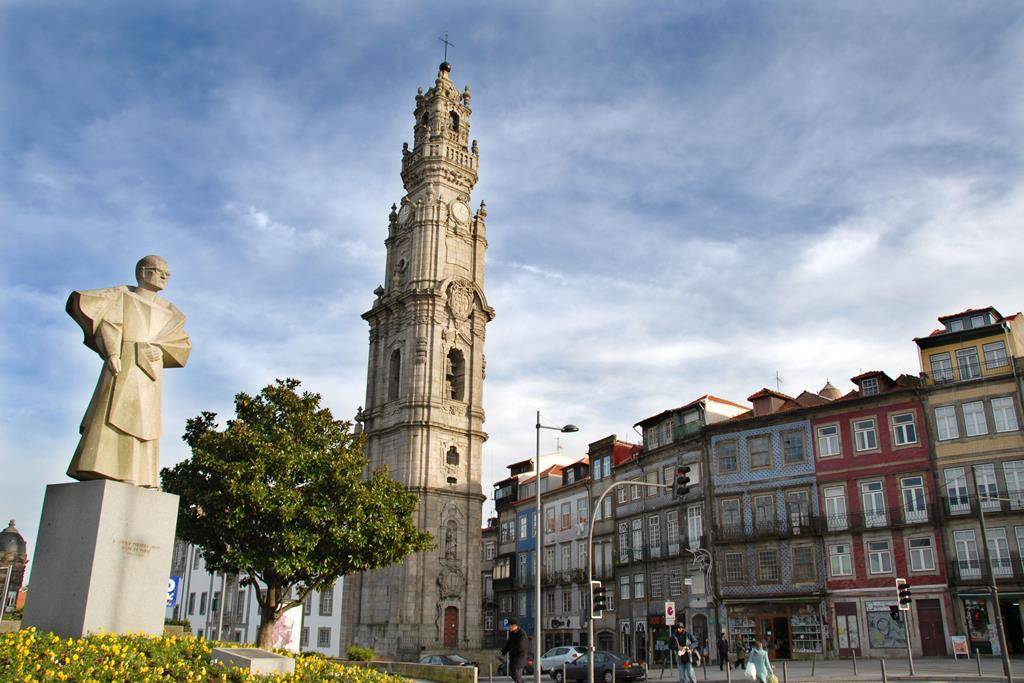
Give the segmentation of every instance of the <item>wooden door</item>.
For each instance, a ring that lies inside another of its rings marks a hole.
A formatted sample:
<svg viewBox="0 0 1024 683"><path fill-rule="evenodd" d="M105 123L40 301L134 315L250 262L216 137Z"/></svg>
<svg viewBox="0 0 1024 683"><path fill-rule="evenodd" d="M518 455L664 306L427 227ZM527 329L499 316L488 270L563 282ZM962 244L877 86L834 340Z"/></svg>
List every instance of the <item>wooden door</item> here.
<svg viewBox="0 0 1024 683"><path fill-rule="evenodd" d="M919 631L921 638L922 655L927 656L943 656L947 655L942 619L940 601L936 599L928 600L915 600L917 613Z"/></svg>
<svg viewBox="0 0 1024 683"><path fill-rule="evenodd" d="M445 608L444 617L444 647L448 649L452 649L457 647L458 624L458 608L453 606Z"/></svg>
<svg viewBox="0 0 1024 683"><path fill-rule="evenodd" d="M859 626L856 603L836 603L835 607L836 613L836 645L839 656L846 657L854 655L861 656L861 649L859 637Z"/></svg>

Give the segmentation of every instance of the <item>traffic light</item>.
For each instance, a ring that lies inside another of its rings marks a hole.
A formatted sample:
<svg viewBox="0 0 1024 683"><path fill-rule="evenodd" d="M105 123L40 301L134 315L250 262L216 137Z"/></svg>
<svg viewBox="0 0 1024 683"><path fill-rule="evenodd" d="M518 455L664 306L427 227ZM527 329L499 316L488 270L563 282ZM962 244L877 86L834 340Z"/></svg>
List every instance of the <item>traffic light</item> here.
<svg viewBox="0 0 1024 683"><path fill-rule="evenodd" d="M899 608L901 610L907 611L911 609L911 589L906 579L896 578L896 587L898 596Z"/></svg>
<svg viewBox="0 0 1024 683"><path fill-rule="evenodd" d="M689 492L691 479L688 475L691 470L691 466L679 466L676 470L676 475L674 487L674 492L677 497L681 497L686 495Z"/></svg>
<svg viewBox="0 0 1024 683"><path fill-rule="evenodd" d="M896 605L890 605L889 607L891 619L894 621L899 622L901 621L900 608Z"/></svg>
<svg viewBox="0 0 1024 683"><path fill-rule="evenodd" d="M590 586L591 590L591 619L602 619L603 613L607 606L607 599L605 593L605 589L600 581L592 581Z"/></svg>

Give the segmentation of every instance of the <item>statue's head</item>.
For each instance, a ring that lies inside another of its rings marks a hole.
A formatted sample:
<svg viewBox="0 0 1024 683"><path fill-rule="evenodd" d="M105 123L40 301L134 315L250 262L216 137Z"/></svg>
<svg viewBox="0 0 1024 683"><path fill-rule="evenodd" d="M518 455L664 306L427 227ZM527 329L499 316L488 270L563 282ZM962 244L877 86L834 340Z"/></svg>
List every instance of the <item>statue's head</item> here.
<svg viewBox="0 0 1024 683"><path fill-rule="evenodd" d="M160 291L164 289L170 276L169 267L165 259L157 255L147 255L138 261L136 265L135 272L136 278L140 288L147 289L154 291Z"/></svg>

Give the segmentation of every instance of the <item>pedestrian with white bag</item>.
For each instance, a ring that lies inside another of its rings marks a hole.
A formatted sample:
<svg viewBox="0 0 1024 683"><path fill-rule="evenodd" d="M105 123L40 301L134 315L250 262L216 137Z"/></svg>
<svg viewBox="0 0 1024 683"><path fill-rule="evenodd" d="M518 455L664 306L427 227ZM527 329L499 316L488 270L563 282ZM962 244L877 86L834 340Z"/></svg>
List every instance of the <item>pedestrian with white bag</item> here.
<svg viewBox="0 0 1024 683"><path fill-rule="evenodd" d="M749 653L748 660L745 671L745 676L747 680L759 683L777 683L777 679L774 673L766 650L760 641L755 641L752 648Z"/></svg>

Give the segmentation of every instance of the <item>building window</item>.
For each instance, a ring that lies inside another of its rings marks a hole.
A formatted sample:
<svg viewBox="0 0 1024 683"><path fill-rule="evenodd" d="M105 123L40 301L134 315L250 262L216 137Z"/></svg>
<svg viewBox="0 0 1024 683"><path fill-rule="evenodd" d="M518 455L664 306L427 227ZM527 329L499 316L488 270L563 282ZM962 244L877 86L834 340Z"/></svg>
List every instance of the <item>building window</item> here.
<svg viewBox="0 0 1024 683"><path fill-rule="evenodd" d="M848 519L845 492L844 487L840 486L824 488L824 496L827 527L830 530L842 530L848 528Z"/></svg>
<svg viewBox="0 0 1024 683"><path fill-rule="evenodd" d="M858 420L853 422L853 426L855 449L858 451L866 451L878 449L877 429L874 417L868 419Z"/></svg>
<svg viewBox="0 0 1024 683"><path fill-rule="evenodd" d="M991 404L996 432L1001 432L1014 431L1018 429L1018 423L1012 396L991 399Z"/></svg>
<svg viewBox="0 0 1024 683"><path fill-rule="evenodd" d="M666 532L667 542L670 547L679 543L679 510L672 510L666 513Z"/></svg>
<svg viewBox="0 0 1024 683"><path fill-rule="evenodd" d="M528 595L524 593L518 595L518 611L520 616L526 616L528 607Z"/></svg>
<svg viewBox="0 0 1024 683"><path fill-rule="evenodd" d="M849 544L837 544L829 546L829 570L832 577L850 576L853 574L851 554L851 550Z"/></svg>
<svg viewBox="0 0 1024 683"><path fill-rule="evenodd" d="M312 613L312 600L313 592L312 590L308 592L303 600L303 614L306 616L310 616Z"/></svg>
<svg viewBox="0 0 1024 683"><path fill-rule="evenodd" d="M1024 460L1004 462L1003 467L1006 486L1007 498L1011 499L1010 508L1018 510L1024 508ZM1024 546L1020 546L1020 550L1024 553Z"/></svg>
<svg viewBox="0 0 1024 683"><path fill-rule="evenodd" d="M962 331L964 328L964 319L955 319L950 321L949 320L948 329L951 332L958 331Z"/></svg>
<svg viewBox="0 0 1024 683"><path fill-rule="evenodd" d="M793 548L793 575L795 580L800 581L811 581L815 579L814 558L813 548L810 546L797 546Z"/></svg>
<svg viewBox="0 0 1024 683"><path fill-rule="evenodd" d="M739 499L726 499L721 501L722 525L725 530L735 532L742 528L741 512Z"/></svg>
<svg viewBox="0 0 1024 683"><path fill-rule="evenodd" d="M588 498L581 498L577 500L577 521L581 526L589 521L589 517Z"/></svg>
<svg viewBox="0 0 1024 683"><path fill-rule="evenodd" d="M619 555L620 562L627 562L629 558L629 548L628 525L625 521L618 525Z"/></svg>
<svg viewBox="0 0 1024 683"><path fill-rule="evenodd" d="M774 499L773 494L754 496L754 520L756 529L771 529L774 525L775 520Z"/></svg>
<svg viewBox="0 0 1024 683"><path fill-rule="evenodd" d="M555 549L552 547L545 549L544 561L544 565L543 565L545 573L550 573L555 571Z"/></svg>
<svg viewBox="0 0 1024 683"><path fill-rule="evenodd" d="M518 577L525 577L530 575L529 568L529 555L526 553L519 553L518 558Z"/></svg>
<svg viewBox="0 0 1024 683"><path fill-rule="evenodd" d="M630 495L630 499L634 501L640 499L641 495L640 491L641 487L637 484L631 484L629 487ZM635 479L632 481L639 481L639 479Z"/></svg>
<svg viewBox="0 0 1024 683"><path fill-rule="evenodd" d="M399 396L399 389L401 374L401 349L394 349L391 354L389 364L388 397L388 401L396 400Z"/></svg>
<svg viewBox="0 0 1024 683"><path fill-rule="evenodd" d="M953 373L951 360L949 352L933 354L930 359L933 381L937 383L953 381Z"/></svg>
<svg viewBox="0 0 1024 683"><path fill-rule="evenodd" d="M817 428L817 440L819 457L826 457L835 456L840 454L840 442L839 429L838 425L828 425Z"/></svg>
<svg viewBox="0 0 1024 683"><path fill-rule="evenodd" d="M944 477L946 484L946 493L949 509L951 513L955 513L966 512L970 510L970 504L968 494L968 489L965 475L965 471L963 467L957 467L955 468L949 468L944 470Z"/></svg>
<svg viewBox="0 0 1024 683"><path fill-rule="evenodd" d="M873 396L879 394L879 382L877 377L870 377L861 380L860 385L862 396Z"/></svg>
<svg viewBox="0 0 1024 683"><path fill-rule="evenodd" d="M632 556L633 560L638 561L642 559L643 543L643 523L641 518L636 518L631 521L631 529L632 535L631 539L632 547Z"/></svg>
<svg viewBox="0 0 1024 683"><path fill-rule="evenodd" d="M702 506L698 504L687 507L688 537L688 548L692 550L700 547L701 541L701 536L703 535L702 522Z"/></svg>
<svg viewBox="0 0 1024 683"><path fill-rule="evenodd" d="M916 425L913 413L902 413L904 414L893 415L891 419L893 428L894 437L894 441L897 446L907 445L917 443Z"/></svg>
<svg viewBox="0 0 1024 683"><path fill-rule="evenodd" d="M660 573L653 573L651 576L651 598L664 598L664 575Z"/></svg>
<svg viewBox="0 0 1024 683"><path fill-rule="evenodd" d="M644 481L649 484L658 484L658 473L656 470L645 473ZM646 497L654 497L660 495L661 490L654 486L645 487L646 491Z"/></svg>
<svg viewBox="0 0 1024 683"><path fill-rule="evenodd" d="M790 432L782 435L783 460L785 464L795 464L804 462L806 459L805 451L804 434L801 430L800 432Z"/></svg>
<svg viewBox="0 0 1024 683"><path fill-rule="evenodd" d="M555 612L555 603L556 601L555 594L553 591L545 593L546 611L550 614Z"/></svg>
<svg viewBox="0 0 1024 683"><path fill-rule="evenodd" d="M987 543L994 574L997 577L1003 577L1012 576L1013 572L1012 563L1010 559L1008 542L1005 528L989 528L987 536Z"/></svg>
<svg viewBox="0 0 1024 683"><path fill-rule="evenodd" d="M871 527L884 526L886 523L886 514L885 497L883 483L879 481L873 482L865 482L861 484L862 503L865 525Z"/></svg>
<svg viewBox="0 0 1024 683"><path fill-rule="evenodd" d="M495 556L495 547L493 543L487 543L485 546L485 560L493 560Z"/></svg>
<svg viewBox="0 0 1024 683"><path fill-rule="evenodd" d="M963 577L979 577L981 573L981 566L974 530L958 530L953 532L954 543L957 559L957 567L959 574Z"/></svg>
<svg viewBox="0 0 1024 683"><path fill-rule="evenodd" d="M868 541L867 545L868 551L868 557L869 573L874 574L888 574L892 572L892 559L890 543L887 539L878 541Z"/></svg>
<svg viewBox="0 0 1024 683"><path fill-rule="evenodd" d="M633 578L633 586L634 590L633 594L635 599L643 599L645 596L645 579L644 574L636 574Z"/></svg>
<svg viewBox="0 0 1024 683"><path fill-rule="evenodd" d="M615 607L614 603L615 599L615 590L613 586L608 586L605 597L606 597L606 611L614 611Z"/></svg>
<svg viewBox="0 0 1024 683"><path fill-rule="evenodd" d="M495 628L495 618L493 613L489 612L485 614L485 622L484 627L486 632L493 632Z"/></svg>
<svg viewBox="0 0 1024 683"><path fill-rule="evenodd" d="M568 589L563 589L561 593L562 600L561 601L562 613L572 613L572 592Z"/></svg>
<svg viewBox="0 0 1024 683"><path fill-rule="evenodd" d="M985 359L986 368L991 369L1008 365L1008 359L1004 342L1000 341L983 345L983 351Z"/></svg>
<svg viewBox="0 0 1024 683"><path fill-rule="evenodd" d="M450 127L452 131L458 133L460 125L460 116L454 111L450 111Z"/></svg>
<svg viewBox="0 0 1024 683"><path fill-rule="evenodd" d="M764 549L766 550L759 550L757 554L758 560L758 577L760 582L777 582L779 577L778 564L778 556L776 550Z"/></svg>
<svg viewBox="0 0 1024 683"><path fill-rule="evenodd" d="M308 647L309 635L309 627L302 627L300 634L300 648L304 648Z"/></svg>
<svg viewBox="0 0 1024 683"><path fill-rule="evenodd" d="M730 583L741 583L743 580L743 557L742 553L726 553L725 557L726 581Z"/></svg>
<svg viewBox="0 0 1024 683"><path fill-rule="evenodd" d="M955 351L961 380L969 380L979 378L981 374L980 362L978 356L978 352L976 346Z"/></svg>
<svg viewBox="0 0 1024 683"><path fill-rule="evenodd" d="M202 592L200 596L199 615L205 615L206 613L208 596L207 592Z"/></svg>
<svg viewBox="0 0 1024 683"><path fill-rule="evenodd" d="M572 525L572 515L571 513L572 507L570 502L563 502L560 507L561 523L561 530L568 530Z"/></svg>
<svg viewBox="0 0 1024 683"><path fill-rule="evenodd" d="M988 429L984 409L984 404L981 400L962 404L962 409L965 428L965 435L970 437L988 434Z"/></svg>
<svg viewBox="0 0 1024 683"><path fill-rule="evenodd" d="M196 593L192 592L189 596L188 601L188 611L187 609L189 615L194 615L195 611Z"/></svg>
<svg viewBox="0 0 1024 683"><path fill-rule="evenodd" d="M566 543L562 545L562 563L561 570L572 570L572 547L571 543Z"/></svg>
<svg viewBox="0 0 1024 683"><path fill-rule="evenodd" d="M907 522L920 522L927 521L927 512L923 476L918 476L901 478L900 483L904 517Z"/></svg>
<svg viewBox="0 0 1024 683"><path fill-rule="evenodd" d="M528 519L526 515L524 515L519 518L519 539L523 540L527 539L528 533Z"/></svg>
<svg viewBox="0 0 1024 683"><path fill-rule="evenodd" d="M678 569L670 570L669 577L669 592L670 596L677 596L682 594L682 588L683 584L682 571Z"/></svg>
<svg viewBox="0 0 1024 683"><path fill-rule="evenodd" d="M805 489L804 491L792 491L787 493L787 502L789 510L790 521L794 531L798 531L810 524L810 510L809 493Z"/></svg>
<svg viewBox="0 0 1024 683"><path fill-rule="evenodd" d="M986 464L982 465L974 466L975 483L980 502L984 509L999 509L1000 505L1000 500L994 500L998 495L995 473L995 468L994 464Z"/></svg>
<svg viewBox="0 0 1024 683"><path fill-rule="evenodd" d="M621 486L616 489L616 502L619 504L626 504L627 500L628 491L626 486Z"/></svg>
<svg viewBox="0 0 1024 683"><path fill-rule="evenodd" d="M460 456L457 449L453 444L446 453L446 464L450 466L458 466L460 461Z"/></svg>
<svg viewBox="0 0 1024 683"><path fill-rule="evenodd" d="M333 601L334 589L333 586L321 592L320 595L319 610L320 616L331 616L333 609Z"/></svg>
<svg viewBox="0 0 1024 683"><path fill-rule="evenodd" d="M660 522L660 517L657 515L653 515L648 518L648 535L649 543L651 548L660 550L661 541Z"/></svg>
<svg viewBox="0 0 1024 683"><path fill-rule="evenodd" d="M317 648L329 648L331 641L331 629L328 627L319 627L317 637Z"/></svg>
<svg viewBox="0 0 1024 683"><path fill-rule="evenodd" d="M935 416L937 436L939 440L949 440L959 438L955 407L951 406L936 407L934 412Z"/></svg>
<svg viewBox="0 0 1024 683"><path fill-rule="evenodd" d="M909 543L911 562L911 569L918 572L935 570L935 557L931 537L923 538L910 539Z"/></svg>
<svg viewBox="0 0 1024 683"><path fill-rule="evenodd" d="M770 443L769 437L765 436L750 438L748 441L748 450L750 458L750 465L752 469L756 469L770 467L772 463Z"/></svg>
<svg viewBox="0 0 1024 683"><path fill-rule="evenodd" d="M719 473L729 473L736 472L738 468L737 461L737 443L734 441L724 441L717 444L716 450Z"/></svg>
<svg viewBox="0 0 1024 683"><path fill-rule="evenodd" d="M627 575L623 575L619 577L619 588L620 598L623 600L627 600L631 599L630 588L630 577Z"/></svg>

